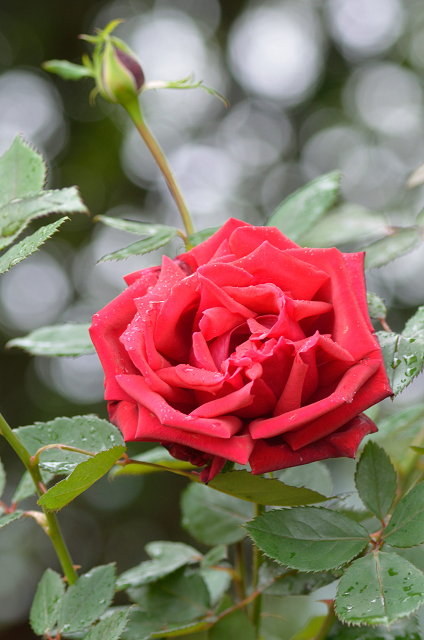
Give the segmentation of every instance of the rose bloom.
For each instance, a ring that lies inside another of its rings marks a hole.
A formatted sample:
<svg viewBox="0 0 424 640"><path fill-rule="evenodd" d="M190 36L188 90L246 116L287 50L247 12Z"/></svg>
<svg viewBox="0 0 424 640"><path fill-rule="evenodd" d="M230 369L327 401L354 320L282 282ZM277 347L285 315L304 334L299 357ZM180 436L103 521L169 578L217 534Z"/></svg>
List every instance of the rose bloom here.
<svg viewBox="0 0 424 640"><path fill-rule="evenodd" d="M361 412L392 394L384 366L382 354L368 314L363 265L364 253L343 254L336 249L302 249L274 227L255 227L231 218L221 229L203 243L172 261L164 255L161 267L146 268L124 277L129 288L94 316L90 332L105 372L105 393L111 422L118 426L127 441L160 442L174 456L204 468L200 479L210 481L228 460L250 466L254 475L334 457L354 457L362 437L377 430L375 424Z"/></svg>

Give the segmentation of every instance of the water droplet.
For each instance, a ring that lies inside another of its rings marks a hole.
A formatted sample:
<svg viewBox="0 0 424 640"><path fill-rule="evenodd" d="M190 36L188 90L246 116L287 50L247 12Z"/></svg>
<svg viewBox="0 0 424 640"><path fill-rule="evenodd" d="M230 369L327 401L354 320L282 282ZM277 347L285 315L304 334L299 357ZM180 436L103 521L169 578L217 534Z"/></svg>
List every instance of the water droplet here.
<svg viewBox="0 0 424 640"><path fill-rule="evenodd" d="M411 368L408 368L405 373L406 373L406 376L411 377L412 377L417 370L416 366Z"/></svg>
<svg viewBox="0 0 424 640"><path fill-rule="evenodd" d="M410 366L409 365L415 362L417 362L417 357L414 355L410 355L408 356L404 356L404 360L406 364L406 365Z"/></svg>
<svg viewBox="0 0 424 640"><path fill-rule="evenodd" d="M393 361L391 365L393 369L395 369L401 364L401 360L397 357L394 357Z"/></svg>
<svg viewBox="0 0 424 640"><path fill-rule="evenodd" d="M392 568L389 568L388 570L388 574L391 576L395 576L399 574L393 570L395 569Z"/></svg>

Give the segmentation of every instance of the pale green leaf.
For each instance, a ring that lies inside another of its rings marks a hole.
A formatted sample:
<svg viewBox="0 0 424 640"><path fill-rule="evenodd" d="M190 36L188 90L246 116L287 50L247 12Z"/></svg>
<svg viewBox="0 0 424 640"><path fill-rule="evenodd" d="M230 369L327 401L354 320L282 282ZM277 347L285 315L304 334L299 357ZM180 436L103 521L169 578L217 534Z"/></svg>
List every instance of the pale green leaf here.
<svg viewBox="0 0 424 640"><path fill-rule="evenodd" d="M319 177L290 195L287 199L283 201L266 222L266 226L275 226L292 240L296 242L335 204L338 194L341 175L339 171L335 171Z"/></svg>
<svg viewBox="0 0 424 640"><path fill-rule="evenodd" d="M126 247L118 250L110 254L104 256L97 262L100 263L112 260L123 260L135 255L142 255L155 250L169 243L177 234L177 230L169 227L155 235L133 243Z"/></svg>
<svg viewBox="0 0 424 640"><path fill-rule="evenodd" d="M42 327L33 331L29 334L25 336L13 339L7 343L6 348L17 347L21 348L32 355L72 357L96 353L90 338L88 330L90 325L89 323L65 323L63 324Z"/></svg>
<svg viewBox="0 0 424 640"><path fill-rule="evenodd" d="M256 635L255 630L246 613L239 609L223 618L209 630L209 640L256 640Z"/></svg>
<svg viewBox="0 0 424 640"><path fill-rule="evenodd" d="M161 465L169 468L186 470L197 469L189 462L175 459L164 447L158 446L144 453L131 457L132 460L143 461ZM117 466L112 469L109 475L114 478L119 476L136 475L142 475L160 472L161 470L154 467L150 467L146 465L138 464L130 464L123 466Z"/></svg>
<svg viewBox="0 0 424 640"><path fill-rule="evenodd" d="M340 582L335 602L336 613L342 622L355 625L366 624L373 625L380 624L389 625L393 622L403 617L408 616L420 606L424 600L424 574L403 558L393 553L375 552L357 560L347 569Z"/></svg>
<svg viewBox="0 0 424 640"><path fill-rule="evenodd" d="M214 606L221 600L224 594L230 587L232 581L232 577L226 570L207 568L205 569L200 569L199 574L203 579L207 587L209 593L211 606Z"/></svg>
<svg viewBox="0 0 424 640"><path fill-rule="evenodd" d="M161 232L172 230L176 232L176 228L160 224L146 223L124 219L119 217L112 217L103 215L99 215L95 217L94 221L99 221L108 226L116 229L142 236L154 236Z"/></svg>
<svg viewBox="0 0 424 640"><path fill-rule="evenodd" d="M15 510L15 511L9 514L4 515L0 516L0 529L14 521L18 519L24 515L24 512L19 510Z"/></svg>
<svg viewBox="0 0 424 640"><path fill-rule="evenodd" d="M424 336L417 338L406 337L397 334L381 331L376 333L383 355L386 370L392 390L396 395L412 382L412 381L422 370L424 363Z"/></svg>
<svg viewBox="0 0 424 640"><path fill-rule="evenodd" d="M119 640L123 632L127 625L129 614L129 608L117 610L115 611L103 619L93 627L90 630L83 640Z"/></svg>
<svg viewBox="0 0 424 640"><path fill-rule="evenodd" d="M361 250L366 252L365 263L365 269L377 268L385 265L397 258L406 254L413 250L421 241L421 237L418 228L414 227L408 227L404 228L393 228L392 234L369 245L361 248Z"/></svg>
<svg viewBox="0 0 424 640"><path fill-rule="evenodd" d="M333 489L333 484L330 472L325 463L321 462L316 462L307 464L278 471L273 473L273 477L278 479L288 485L301 488L304 487L308 488L327 496L331 496Z"/></svg>
<svg viewBox="0 0 424 640"><path fill-rule="evenodd" d="M29 193L41 190L45 184L47 172L47 168L42 156L28 144L23 139L20 135L17 135L14 140L11 146L0 159L0 208L13 199L25 196ZM2 218L0 218L0 236L2 236L4 231Z"/></svg>
<svg viewBox="0 0 424 640"><path fill-rule="evenodd" d="M383 537L386 542L392 546L404 548L415 546L424 543L424 483L420 483L405 495L397 505L395 509L388 525L383 533Z"/></svg>
<svg viewBox="0 0 424 640"><path fill-rule="evenodd" d="M130 616L128 625L122 636L122 640L148 640L153 638L176 637L193 638L193 640L198 640L200 634L196 633L210 627L212 623L209 619L186 623L168 623L161 618L141 610L137 608L133 608L130 612Z"/></svg>
<svg viewBox="0 0 424 640"><path fill-rule="evenodd" d="M113 464L122 456L126 449L124 446L118 446L106 451L102 451L86 461L79 464L69 476L55 485L39 498L38 504L48 511L56 511L61 509L83 492L109 471Z"/></svg>
<svg viewBox="0 0 424 640"><path fill-rule="evenodd" d="M65 592L65 585L60 575L51 569L47 569L39 582L30 612L30 623L33 630L37 635L42 635L53 630L57 622L61 600Z"/></svg>
<svg viewBox="0 0 424 640"><path fill-rule="evenodd" d="M415 337L420 337L424 331L424 306L421 306L413 316L409 319L405 325L402 335L408 338Z"/></svg>
<svg viewBox="0 0 424 640"><path fill-rule="evenodd" d="M48 225L42 227L34 233L10 248L7 252L3 253L0 257L0 274L5 272L20 262L39 249L42 244L56 232L60 225L68 219L66 216L57 221Z"/></svg>
<svg viewBox="0 0 424 640"><path fill-rule="evenodd" d="M201 562L202 569L205 569L217 564L223 560L228 559L228 547L222 544L214 547L205 554Z"/></svg>
<svg viewBox="0 0 424 640"><path fill-rule="evenodd" d="M42 67L47 71L58 75L65 80L74 80L76 81L86 77L92 77L93 73L85 66L75 64L65 60L59 60L53 59L43 63Z"/></svg>
<svg viewBox="0 0 424 640"><path fill-rule="evenodd" d="M387 313L387 309L384 301L380 297L373 293L367 291L367 297L368 311L371 318L382 319L386 318Z"/></svg>
<svg viewBox="0 0 424 640"><path fill-rule="evenodd" d="M210 227L194 233L188 236L188 242L193 246L197 246L206 240L219 230L220 226Z"/></svg>
<svg viewBox="0 0 424 640"><path fill-rule="evenodd" d="M20 481L12 498L12 503L18 503L31 496L36 495L37 491L33 480L29 472L27 470L23 475ZM40 469L41 476L43 483L45 486L53 479L55 474L47 471L43 469Z"/></svg>
<svg viewBox="0 0 424 640"><path fill-rule="evenodd" d="M366 507L370 511L381 521L386 517L395 497L397 487L396 472L387 455L383 449L373 442L369 442L365 447L358 463L355 475L355 482L361 499Z"/></svg>

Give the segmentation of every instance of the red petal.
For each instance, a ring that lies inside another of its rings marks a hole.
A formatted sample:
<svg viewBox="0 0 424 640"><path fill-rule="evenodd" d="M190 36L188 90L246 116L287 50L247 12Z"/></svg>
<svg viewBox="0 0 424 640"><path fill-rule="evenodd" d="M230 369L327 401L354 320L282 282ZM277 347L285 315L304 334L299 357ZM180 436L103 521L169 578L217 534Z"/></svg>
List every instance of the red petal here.
<svg viewBox="0 0 424 640"><path fill-rule="evenodd" d="M226 414L234 413L235 411L253 404L253 397L251 393L252 387L254 383L250 382L240 389L220 398L205 403L193 410L190 414L191 415L209 418Z"/></svg>
<svg viewBox="0 0 424 640"><path fill-rule="evenodd" d="M279 399L273 413L274 417L300 408L302 393L304 381L309 367L302 360L300 356L296 354L289 377L285 386L284 390Z"/></svg>
<svg viewBox="0 0 424 640"><path fill-rule="evenodd" d="M300 247L284 235L280 230L275 227L261 227L242 227L235 230L231 236L229 244L231 252L235 254L239 258L247 255L255 250L265 241L280 250L294 249Z"/></svg>

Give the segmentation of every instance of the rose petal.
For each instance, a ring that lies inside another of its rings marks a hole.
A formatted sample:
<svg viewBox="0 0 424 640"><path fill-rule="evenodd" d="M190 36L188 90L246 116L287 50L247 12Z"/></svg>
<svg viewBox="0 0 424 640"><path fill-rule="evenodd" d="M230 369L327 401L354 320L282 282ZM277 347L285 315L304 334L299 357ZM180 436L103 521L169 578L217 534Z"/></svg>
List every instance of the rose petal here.
<svg viewBox="0 0 424 640"><path fill-rule="evenodd" d="M153 286L156 283L161 271L161 266L153 266L155 267L146 268L133 272L124 276L124 280L128 286L132 285L135 281L141 278L151 277L152 279L151 285Z"/></svg>
<svg viewBox="0 0 424 640"><path fill-rule="evenodd" d="M241 227L235 230L231 235L229 243L231 252L235 254L239 258L249 254L259 247L262 243L266 241L271 245L281 250L297 248L299 246L288 238L276 227L252 227Z"/></svg>
<svg viewBox="0 0 424 640"><path fill-rule="evenodd" d="M373 333L374 329L369 316L367 300L364 268L365 252L360 252L356 253L342 253L345 262L351 285L355 294L364 319L370 331Z"/></svg>
<svg viewBox="0 0 424 640"><path fill-rule="evenodd" d="M118 427L122 433L125 441L133 441L136 435L138 422L138 411L137 404L131 400L132 401L108 402L108 408L109 418L112 424Z"/></svg>
<svg viewBox="0 0 424 640"><path fill-rule="evenodd" d="M213 393L219 391L222 387L225 377L219 372L212 372L208 370L184 365L178 365L175 367L171 367L163 369L157 372L160 379L175 387L179 387Z"/></svg>
<svg viewBox="0 0 424 640"><path fill-rule="evenodd" d="M209 349L209 347L202 333L200 332L194 332L192 338L192 349L189 361L194 366L214 372L218 371Z"/></svg>
<svg viewBox="0 0 424 640"><path fill-rule="evenodd" d="M214 456L213 460L211 465L204 468L200 474L200 481L206 484L212 480L223 468L227 460L218 456Z"/></svg>
<svg viewBox="0 0 424 640"><path fill-rule="evenodd" d="M229 310L222 307L214 307L205 310L199 324L199 328L207 342L208 341L218 338L243 324L246 318L240 314L236 314ZM220 366L217 361L214 357L215 365ZM224 357L229 356L227 351ZM216 354L216 349L212 352Z"/></svg>
<svg viewBox="0 0 424 640"><path fill-rule="evenodd" d="M250 382L240 389L227 395L203 404L198 407L191 412L189 415L210 418L226 414L233 413L239 409L249 406L253 403L253 397L251 393L252 387L254 383Z"/></svg>
<svg viewBox="0 0 424 640"><path fill-rule="evenodd" d="M294 307L293 316L296 321L302 320L307 317L324 314L327 313L333 309L333 305L331 303L318 301L295 300L293 301Z"/></svg>
<svg viewBox="0 0 424 640"><path fill-rule="evenodd" d="M301 404L301 400L304 381L309 368L308 365L303 362L299 354L296 354L289 377L286 384L283 392L280 397L274 410L273 416L277 416L298 409Z"/></svg>
<svg viewBox="0 0 424 640"><path fill-rule="evenodd" d="M266 314L279 314L282 304L282 299L283 295L280 289L274 285L270 284L261 284L252 286L224 286L222 288L232 299L255 312L261 315Z"/></svg>

